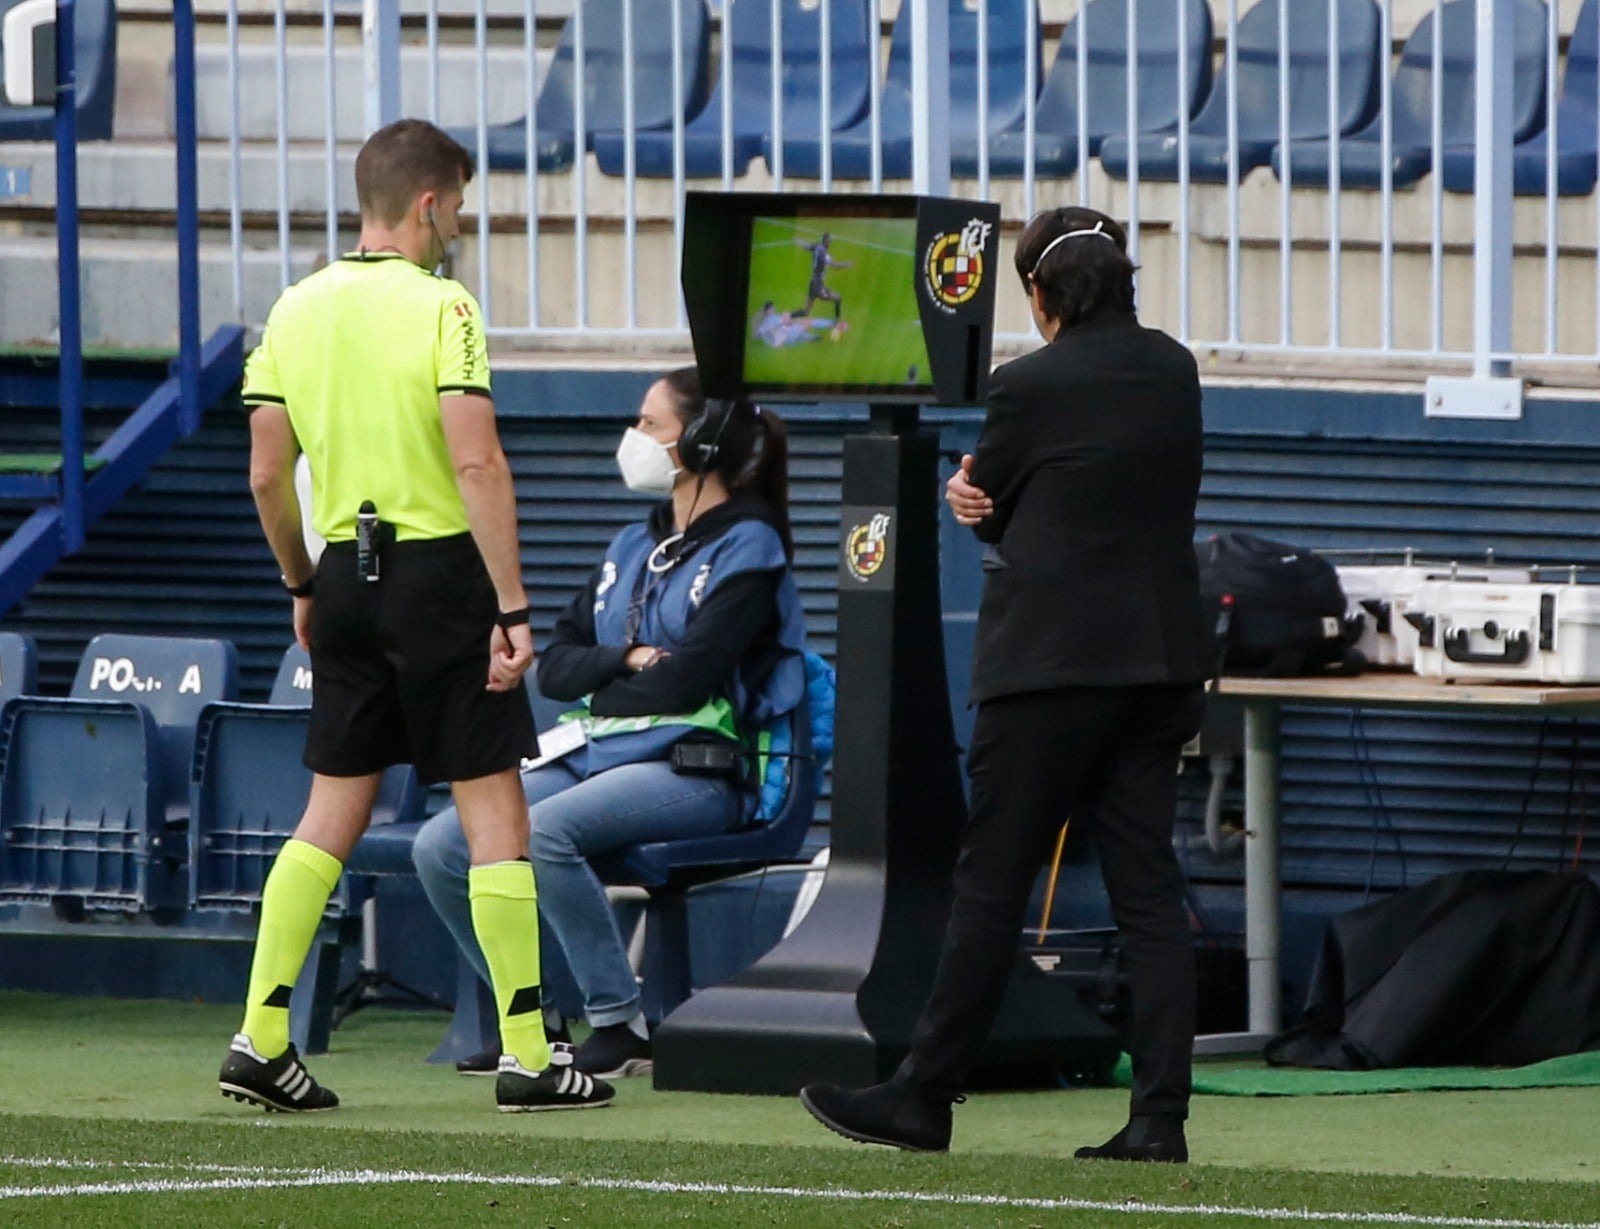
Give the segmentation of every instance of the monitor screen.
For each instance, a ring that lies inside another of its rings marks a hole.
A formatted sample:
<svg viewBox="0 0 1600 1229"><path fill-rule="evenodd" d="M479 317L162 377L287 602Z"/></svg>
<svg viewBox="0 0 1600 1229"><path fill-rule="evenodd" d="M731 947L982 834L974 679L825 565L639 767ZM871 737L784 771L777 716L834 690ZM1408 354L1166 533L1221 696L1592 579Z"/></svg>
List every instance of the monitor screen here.
<svg viewBox="0 0 1600 1229"><path fill-rule="evenodd" d="M681 281L700 379L708 397L758 397L773 402L859 401L871 404L982 405L990 366L994 288L997 273L999 209L992 203L926 196L689 191L686 195Z"/></svg>
<svg viewBox="0 0 1600 1229"><path fill-rule="evenodd" d="M752 394L806 386L822 393L932 393L933 379L916 292L917 220L914 216L844 216L803 214L751 217L742 380Z"/></svg>

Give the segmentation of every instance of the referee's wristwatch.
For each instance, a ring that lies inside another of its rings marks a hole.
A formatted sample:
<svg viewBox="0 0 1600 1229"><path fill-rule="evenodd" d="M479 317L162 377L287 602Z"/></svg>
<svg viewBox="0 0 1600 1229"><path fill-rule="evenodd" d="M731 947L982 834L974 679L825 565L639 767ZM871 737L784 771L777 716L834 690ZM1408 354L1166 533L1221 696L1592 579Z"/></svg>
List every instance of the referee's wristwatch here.
<svg viewBox="0 0 1600 1229"><path fill-rule="evenodd" d="M291 585L286 575L281 574L281 578L288 593L294 598L308 598L312 596L315 585L315 578L314 574L298 585Z"/></svg>

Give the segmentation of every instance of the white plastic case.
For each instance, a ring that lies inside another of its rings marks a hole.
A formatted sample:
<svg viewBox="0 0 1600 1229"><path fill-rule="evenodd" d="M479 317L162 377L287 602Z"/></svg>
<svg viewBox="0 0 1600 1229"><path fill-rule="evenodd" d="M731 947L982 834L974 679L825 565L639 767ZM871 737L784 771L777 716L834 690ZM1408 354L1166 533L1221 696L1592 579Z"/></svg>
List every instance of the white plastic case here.
<svg viewBox="0 0 1600 1229"><path fill-rule="evenodd" d="M1419 675L1449 679L1507 679L1567 684L1600 682L1600 585L1580 584L1429 581L1414 596L1411 614L1419 637L1414 668Z"/></svg>
<svg viewBox="0 0 1600 1229"><path fill-rule="evenodd" d="M1419 587L1432 581L1453 578L1464 580L1526 583L1532 578L1529 568L1414 561L1391 565L1339 565L1337 569L1347 600L1348 617L1360 620L1361 635L1353 647L1363 655L1370 666L1414 667L1419 633L1403 616L1414 609Z"/></svg>

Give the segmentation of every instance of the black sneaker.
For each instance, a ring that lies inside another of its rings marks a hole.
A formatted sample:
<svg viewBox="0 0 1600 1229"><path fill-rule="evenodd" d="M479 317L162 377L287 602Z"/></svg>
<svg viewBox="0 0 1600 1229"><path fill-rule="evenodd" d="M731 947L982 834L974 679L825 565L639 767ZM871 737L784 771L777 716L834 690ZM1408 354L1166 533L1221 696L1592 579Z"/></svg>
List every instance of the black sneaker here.
<svg viewBox="0 0 1600 1229"><path fill-rule="evenodd" d="M223 1095L243 1102L254 1103L269 1111L298 1112L329 1110L340 1105L337 1095L317 1083L299 1059L295 1046L291 1043L281 1056L268 1060L256 1051L249 1037L241 1033L235 1035L219 1074L219 1087Z"/></svg>
<svg viewBox="0 0 1600 1229"><path fill-rule="evenodd" d="M470 1076L496 1076L499 1070L500 1054L498 1046L456 1061L455 1068L459 1074Z"/></svg>
<svg viewBox="0 0 1600 1229"><path fill-rule="evenodd" d="M467 1076L494 1076L498 1074L501 1052L497 1044L495 1047L456 1061L454 1065L458 1073ZM547 1022L546 1031L547 1041L552 1044L560 1043L570 1045L571 1041L570 1033L564 1022L552 1032Z"/></svg>
<svg viewBox="0 0 1600 1229"><path fill-rule="evenodd" d="M616 1093L611 1086L575 1069L572 1047L561 1043L551 1045L551 1064L543 1071L536 1073L525 1070L512 1055L502 1056L499 1063L496 1087L496 1101L501 1112L536 1112L549 1110L597 1108L609 1104Z"/></svg>
<svg viewBox="0 0 1600 1229"><path fill-rule="evenodd" d="M596 1028L575 1052L574 1059L577 1070L596 1077L610 1079L650 1073L653 1069L650 1041L640 1037L626 1024Z"/></svg>

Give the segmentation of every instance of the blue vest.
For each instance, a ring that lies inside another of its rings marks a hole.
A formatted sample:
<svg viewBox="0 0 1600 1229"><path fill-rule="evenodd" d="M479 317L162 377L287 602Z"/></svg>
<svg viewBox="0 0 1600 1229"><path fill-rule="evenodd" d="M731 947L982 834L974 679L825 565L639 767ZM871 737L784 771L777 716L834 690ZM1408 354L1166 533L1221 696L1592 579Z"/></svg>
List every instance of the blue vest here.
<svg viewBox="0 0 1600 1229"><path fill-rule="evenodd" d="M754 686L740 667L718 696L694 714L663 714L641 718L584 717L589 742L568 763L584 777L624 764L667 759L673 746L691 735L703 738L708 730L754 748L761 730L795 709L805 692L803 611L780 537L770 524L747 518L669 564L642 522L625 527L608 546L594 600L593 621L598 645L627 645L630 620L638 624L631 641L671 651L682 644L703 601L729 578L753 571L783 571L777 594L779 660L767 677Z"/></svg>

